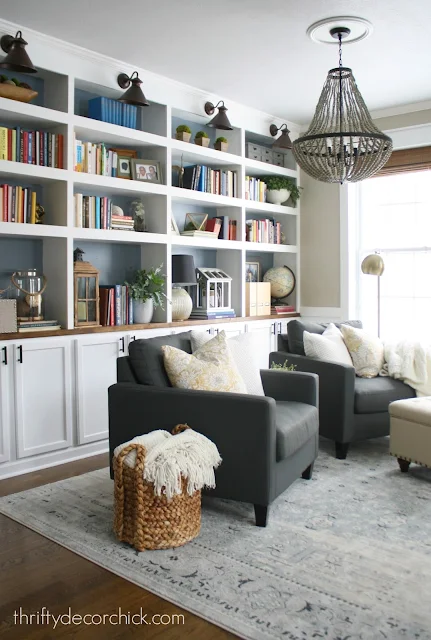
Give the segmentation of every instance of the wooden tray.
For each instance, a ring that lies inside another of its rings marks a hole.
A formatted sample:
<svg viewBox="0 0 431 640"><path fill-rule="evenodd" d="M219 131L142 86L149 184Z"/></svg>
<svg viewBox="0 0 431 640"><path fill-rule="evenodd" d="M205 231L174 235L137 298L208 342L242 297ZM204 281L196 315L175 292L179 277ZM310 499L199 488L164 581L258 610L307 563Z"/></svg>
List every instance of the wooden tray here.
<svg viewBox="0 0 431 640"><path fill-rule="evenodd" d="M31 89L23 88L3 83L0 83L0 97L4 97L10 99L22 102L27 103L34 99L38 94L38 92Z"/></svg>

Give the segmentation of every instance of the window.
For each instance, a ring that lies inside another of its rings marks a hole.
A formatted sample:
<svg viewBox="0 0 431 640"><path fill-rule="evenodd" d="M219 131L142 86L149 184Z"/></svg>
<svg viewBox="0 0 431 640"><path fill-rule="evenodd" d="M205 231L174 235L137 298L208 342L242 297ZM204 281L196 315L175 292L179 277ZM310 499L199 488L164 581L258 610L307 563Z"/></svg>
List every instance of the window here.
<svg viewBox="0 0 431 640"><path fill-rule="evenodd" d="M431 171L425 170L389 175L366 180L359 186L359 204L357 232L358 266L357 304L365 329L377 332L378 300L378 277L360 273L360 263L365 256L376 251L380 252L386 266L380 281L380 334L383 339L398 339L402 338L417 339L430 338L431 332Z"/></svg>

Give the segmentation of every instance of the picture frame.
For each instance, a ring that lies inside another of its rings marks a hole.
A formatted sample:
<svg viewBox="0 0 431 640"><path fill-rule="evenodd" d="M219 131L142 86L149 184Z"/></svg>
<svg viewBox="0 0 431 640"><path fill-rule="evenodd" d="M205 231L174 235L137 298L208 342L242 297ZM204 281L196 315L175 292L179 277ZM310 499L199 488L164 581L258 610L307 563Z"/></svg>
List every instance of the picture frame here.
<svg viewBox="0 0 431 640"><path fill-rule="evenodd" d="M245 262L246 268L245 273L246 277L246 282L260 282L260 262Z"/></svg>
<svg viewBox="0 0 431 640"><path fill-rule="evenodd" d="M171 215L171 234L176 235L180 235L179 229L174 216L172 212Z"/></svg>
<svg viewBox="0 0 431 640"><path fill-rule="evenodd" d="M162 180L161 165L159 161L137 158L130 159L132 180L162 184Z"/></svg>
<svg viewBox="0 0 431 640"><path fill-rule="evenodd" d="M130 156L118 156L117 167L117 178L132 180L130 161L131 162Z"/></svg>

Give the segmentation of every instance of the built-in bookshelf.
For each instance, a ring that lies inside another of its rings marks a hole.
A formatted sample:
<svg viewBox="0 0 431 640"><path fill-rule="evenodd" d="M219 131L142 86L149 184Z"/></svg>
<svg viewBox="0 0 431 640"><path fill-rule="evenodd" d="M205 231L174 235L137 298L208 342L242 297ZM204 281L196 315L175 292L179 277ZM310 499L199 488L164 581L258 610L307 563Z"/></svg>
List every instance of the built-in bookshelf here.
<svg viewBox="0 0 431 640"><path fill-rule="evenodd" d="M300 180L291 151L285 158L284 166L273 165L246 157L246 144L253 142L270 146L269 124L280 120L251 110L229 112L233 131L218 131L207 126L210 118L204 114L204 94L199 109L187 93L174 88L163 97L163 86L154 84L154 97L146 90L151 107L138 109L135 129L89 118L88 102L96 97L118 98L122 92L115 82L118 64L113 61L111 71L106 58L100 61L87 65L74 64L70 53L52 56L52 69L39 68L38 78L25 78L39 93L34 103L28 104L0 98L0 126L20 132L41 132L34 137L35 156L30 164L17 157L16 132L14 157L0 159L0 186L7 185L17 193L26 192L19 221L3 216L0 220L0 289L7 283L7 273L35 266L49 279L46 294L47 314L58 320L64 328L73 329L73 250L78 247L85 251L84 259L99 268L101 285L118 284L129 278L134 269L162 264L167 277L166 293L169 298L171 287L171 255L184 253L194 255L196 267L220 267L233 277L233 305L238 316L245 315L245 281L246 261L260 262L262 274L272 266L289 265L299 281L299 206L275 205L249 198L246 176L257 181L268 175L281 175ZM161 170L160 183L118 178L103 164L106 170L76 170L76 141L105 150L130 150L139 158L158 162ZM236 233L236 239L180 236L173 230L172 218L181 233L187 213L205 213L210 218L219 217L230 222ZM132 200L138 199L144 203L147 229L145 233L108 227L106 207L119 206L127 217ZM274 224L285 243L266 242L267 234L258 242L247 241L246 232L252 221ZM104 222L76 216L77 196L104 212ZM192 167L205 167L194 188L184 188L178 180L178 166L187 175L193 172ZM42 224L34 224L31 201L32 192L45 212ZM191 143L175 139L177 124L187 124L192 130ZM192 143L197 130L205 130L211 145L207 148ZM171 322L171 309L169 303L164 310L158 309L153 320ZM215 139L222 135L228 139L228 151L214 150ZM45 143L51 146L51 162L41 162ZM298 309L300 303L297 288L287 301ZM53 165L52 155L62 160ZM62 68L71 70L70 74L61 72Z"/></svg>

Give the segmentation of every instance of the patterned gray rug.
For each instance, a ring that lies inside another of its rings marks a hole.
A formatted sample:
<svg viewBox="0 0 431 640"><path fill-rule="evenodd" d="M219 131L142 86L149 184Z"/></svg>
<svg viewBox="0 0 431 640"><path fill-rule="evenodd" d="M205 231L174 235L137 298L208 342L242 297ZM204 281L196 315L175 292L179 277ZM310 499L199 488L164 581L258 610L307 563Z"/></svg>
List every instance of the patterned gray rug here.
<svg viewBox="0 0 431 640"><path fill-rule="evenodd" d="M384 439L355 445L346 461L338 461L324 451L330 446L324 442L312 482L299 480L276 501L271 510L269 525L265 530L253 526L253 511L250 505L208 499L204 500L202 532L195 542L174 550L138 552L125 545L117 543L112 533L112 507L113 485L105 469L0 499L0 512L121 576L170 601L247 639L328 640L431 639L431 471L412 465L410 474L401 474L395 460L388 455L388 441Z"/></svg>

